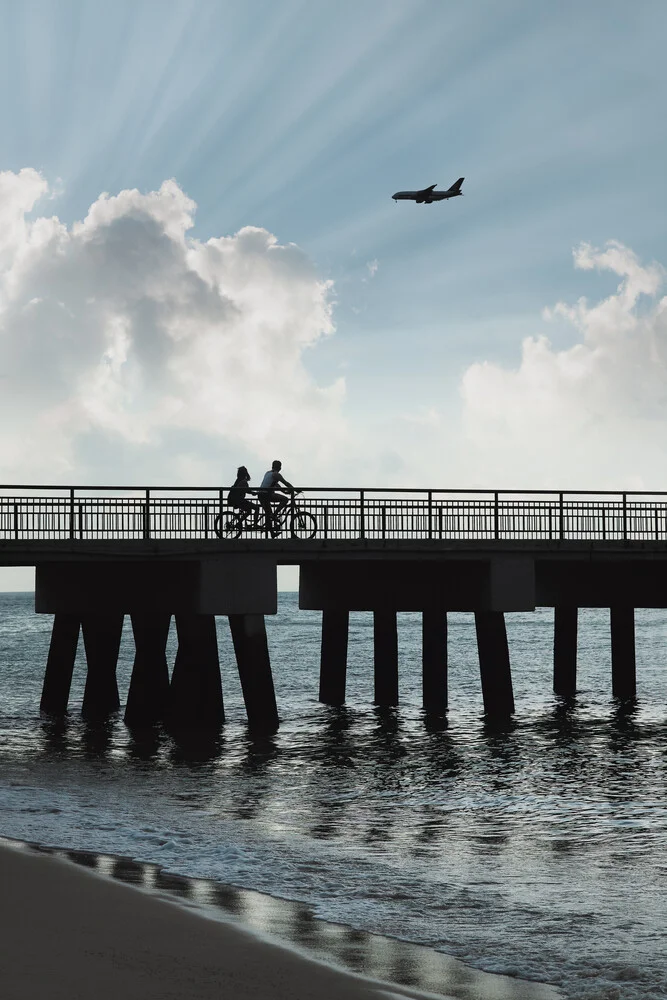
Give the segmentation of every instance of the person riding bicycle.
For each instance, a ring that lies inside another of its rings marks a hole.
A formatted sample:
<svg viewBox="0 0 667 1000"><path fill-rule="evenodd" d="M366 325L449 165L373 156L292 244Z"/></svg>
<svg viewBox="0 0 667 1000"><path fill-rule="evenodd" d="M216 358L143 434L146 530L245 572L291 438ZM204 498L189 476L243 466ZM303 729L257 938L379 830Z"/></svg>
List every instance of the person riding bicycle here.
<svg viewBox="0 0 667 1000"><path fill-rule="evenodd" d="M277 519L289 502L289 497L279 491L282 487L292 495L295 491L293 486L282 477L281 473L282 463L276 459L272 464L272 468L264 476L257 494L260 502L266 514L267 522L271 527L272 536L276 537L280 532Z"/></svg>
<svg viewBox="0 0 667 1000"><path fill-rule="evenodd" d="M246 494L249 493L256 495L258 491L250 488L249 483L251 477L245 465L237 468L237 477L227 496L227 505L238 510L243 513L252 515L256 524L259 511L259 506L246 499Z"/></svg>

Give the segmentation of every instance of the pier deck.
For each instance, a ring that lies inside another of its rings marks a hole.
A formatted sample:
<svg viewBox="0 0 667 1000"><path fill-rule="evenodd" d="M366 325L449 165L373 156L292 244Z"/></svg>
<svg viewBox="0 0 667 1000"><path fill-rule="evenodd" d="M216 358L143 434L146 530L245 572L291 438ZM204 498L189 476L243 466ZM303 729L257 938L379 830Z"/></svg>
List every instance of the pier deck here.
<svg viewBox="0 0 667 1000"><path fill-rule="evenodd" d="M345 489L307 489L296 503L310 518L286 522L280 538L246 525L238 538L229 537L225 489L0 487L0 565L36 566L36 611L56 615L41 707L48 711L65 711L79 630L83 635L89 671L83 712L100 717L119 707L114 668L124 616L130 614L138 652L125 718L193 725L220 725L224 712L213 617L229 616L249 720L270 729L278 720L263 617L277 611L277 566L296 565L300 568L299 607L323 612L320 698L336 705L344 701L349 611L364 610L374 614L376 704L395 705L398 695L397 612L414 611L424 614L424 710L441 714L447 709L447 612L470 611L475 617L486 714L505 716L515 711L504 613L555 607L554 691L569 698L576 693L577 608L610 607L613 693L628 700L635 697L634 608L667 606L667 494ZM172 615L176 620L180 648L170 681L165 659L166 634Z"/></svg>

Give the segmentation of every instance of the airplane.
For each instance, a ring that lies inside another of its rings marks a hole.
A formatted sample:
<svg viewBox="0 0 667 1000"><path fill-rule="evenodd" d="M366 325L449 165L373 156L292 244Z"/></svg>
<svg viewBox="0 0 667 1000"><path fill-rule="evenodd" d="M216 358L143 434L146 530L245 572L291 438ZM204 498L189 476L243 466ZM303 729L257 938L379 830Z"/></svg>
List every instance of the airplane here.
<svg viewBox="0 0 667 1000"><path fill-rule="evenodd" d="M464 178L460 177L447 191L435 191L436 183L422 190L416 191L398 191L392 197L395 202L399 200L413 200L417 203L430 203L437 201L445 200L457 196L462 196L461 188Z"/></svg>

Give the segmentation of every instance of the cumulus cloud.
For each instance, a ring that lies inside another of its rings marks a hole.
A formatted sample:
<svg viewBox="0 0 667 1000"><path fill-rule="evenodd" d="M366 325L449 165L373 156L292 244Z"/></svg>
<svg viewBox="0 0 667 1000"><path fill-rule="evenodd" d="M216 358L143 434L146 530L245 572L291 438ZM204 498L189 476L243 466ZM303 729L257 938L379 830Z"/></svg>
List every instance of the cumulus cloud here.
<svg viewBox="0 0 667 1000"><path fill-rule="evenodd" d="M416 414L410 398L397 401L395 412L375 421L370 408L349 427L344 412L345 383L339 378L323 385L308 371L307 354L333 332L333 291L302 250L255 226L203 242L191 237L195 205L174 181L165 181L157 191L101 194L83 220L69 226L39 210L49 200L49 186L38 171L0 172L0 481L213 484L230 478L237 462L247 463L257 478L273 457L283 458L289 478L306 484L365 483L413 486L429 483L527 488L664 488L667 426L667 299L660 297L666 275L658 264L643 264L630 249L614 241L599 249L583 244L573 256L577 269L612 272L619 279L615 292L598 302L559 303L544 314L547 321L569 325L575 344L560 350L545 335L526 338L516 369L487 362L470 366L460 383L461 413L449 399L442 410L424 397ZM369 281L377 272L377 260L364 267Z"/></svg>
<svg viewBox="0 0 667 1000"><path fill-rule="evenodd" d="M477 484L515 487L665 489L667 469L667 299L659 296L666 277L658 264L642 265L632 250L613 240L600 250L583 243L573 254L576 268L612 272L621 279L614 293L593 305L583 298L573 305L560 303L545 312L546 319L563 319L575 329L578 342L564 350L555 349L546 336L530 337L523 341L520 367L511 370L489 362L471 365L462 379L464 463Z"/></svg>
<svg viewBox="0 0 667 1000"><path fill-rule="evenodd" d="M5 480L85 479L91 476L140 481L142 469L152 481L221 480L221 461L266 461L288 452L294 462L307 455L309 469L326 463L329 449L340 445L346 433L340 411L345 389L342 378L324 387L311 377L304 362L305 353L333 331L331 285L318 276L309 258L294 244L283 245L264 228L246 227L235 234L201 242L189 236L196 206L172 179L150 194L128 189L113 197L102 193L83 220L68 227L56 217L39 216L34 210L49 188L38 171L0 172L0 476Z"/></svg>

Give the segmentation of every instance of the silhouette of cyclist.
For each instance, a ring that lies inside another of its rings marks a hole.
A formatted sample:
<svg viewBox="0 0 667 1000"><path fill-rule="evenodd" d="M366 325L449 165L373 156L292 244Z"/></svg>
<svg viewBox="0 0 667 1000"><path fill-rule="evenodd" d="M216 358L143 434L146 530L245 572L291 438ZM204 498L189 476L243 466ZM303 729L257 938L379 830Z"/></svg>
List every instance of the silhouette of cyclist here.
<svg viewBox="0 0 667 1000"><path fill-rule="evenodd" d="M272 537L276 537L280 534L277 519L289 502L289 497L278 491L282 488L288 491L291 496L295 492L294 487L281 476L282 463L276 459L272 464L272 468L264 476L257 494L260 502L266 514L267 521L271 528Z"/></svg>
<svg viewBox="0 0 667 1000"><path fill-rule="evenodd" d="M237 468L237 477L227 496L227 505L244 513L251 514L256 525L260 506L254 503L246 499L246 493L257 494L258 491L250 488L249 483L251 477L245 465Z"/></svg>

